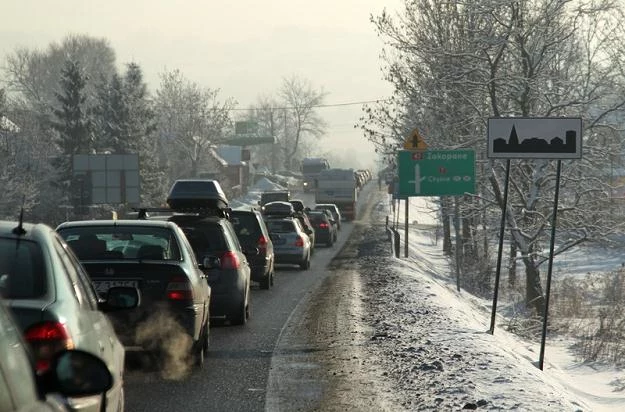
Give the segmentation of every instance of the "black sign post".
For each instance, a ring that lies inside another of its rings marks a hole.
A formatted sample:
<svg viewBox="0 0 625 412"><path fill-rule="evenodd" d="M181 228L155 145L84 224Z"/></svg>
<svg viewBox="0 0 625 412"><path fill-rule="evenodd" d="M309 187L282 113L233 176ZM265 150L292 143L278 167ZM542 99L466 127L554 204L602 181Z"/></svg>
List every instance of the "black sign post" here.
<svg viewBox="0 0 625 412"><path fill-rule="evenodd" d="M506 118L498 117L488 119L488 157L496 159L507 159L505 189L503 202L498 255L492 311L490 333L494 332L500 275L505 223L505 215L507 211L507 197L510 167L510 159L558 159L557 168L554 205L553 209L549 257L540 354L538 365L543 370L550 293L554 253L561 168L561 159L580 159L582 142L582 119L558 117L552 118L518 118L512 117Z"/></svg>

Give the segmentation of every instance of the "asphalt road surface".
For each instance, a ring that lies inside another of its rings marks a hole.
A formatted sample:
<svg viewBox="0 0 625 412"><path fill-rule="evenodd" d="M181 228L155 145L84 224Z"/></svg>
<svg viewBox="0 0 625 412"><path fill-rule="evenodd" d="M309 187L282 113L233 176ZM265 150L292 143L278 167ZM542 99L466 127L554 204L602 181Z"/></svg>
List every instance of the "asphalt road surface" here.
<svg viewBox="0 0 625 412"><path fill-rule="evenodd" d="M332 272L328 267L333 258L346 243L354 227L352 222L343 222L337 243L332 247L317 247L310 270L302 271L295 267L277 267L274 287L268 291L253 287L251 295L251 316L246 326L216 326L211 328L209 355L202 370L194 369L190 375L181 379L166 378L156 370L138 362L132 354L128 354L128 366L125 377L125 398L126 411L264 411L266 407L267 391L273 354L283 332L288 329L289 322L298 319L292 315L302 309L302 305L310 305L309 299ZM363 210L374 187L370 182L361 193L358 208ZM307 205L312 206L310 195L298 195ZM289 405L281 401L281 409L290 410Z"/></svg>

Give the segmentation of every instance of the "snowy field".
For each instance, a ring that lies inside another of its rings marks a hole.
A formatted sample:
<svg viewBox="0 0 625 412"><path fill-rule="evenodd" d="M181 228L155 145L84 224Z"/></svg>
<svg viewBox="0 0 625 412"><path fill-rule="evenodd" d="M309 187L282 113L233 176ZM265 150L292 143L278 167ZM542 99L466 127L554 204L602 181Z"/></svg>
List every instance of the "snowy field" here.
<svg viewBox="0 0 625 412"><path fill-rule="evenodd" d="M436 244L430 231L423 228L438 226L436 205L427 198L410 198L409 211L410 230L409 237L409 258L404 258L403 242L401 248L401 258L395 259L394 270L406 277L418 278L420 284L426 284L437 301L435 305L445 312L443 319L447 319L454 327L438 329L432 338L451 348L466 347L469 352L483 349L485 358L471 371L473 391L480 393L482 398L492 401L483 407L491 410L498 402L504 411L509 409L535 411L554 410L589 411L625 411L625 371L600 364L582 364L576 360L570 348L571 341L547 336L543 371L537 368L541 343L527 341L504 330L505 319L499 318L493 335L489 334L491 310L491 301L480 299L462 290L458 293L450 262L442 255L440 242ZM554 275L607 271L612 270L621 265L618 251L595 248L565 254L557 265L554 260ZM399 213L399 225L403 239L404 202L402 200Z"/></svg>

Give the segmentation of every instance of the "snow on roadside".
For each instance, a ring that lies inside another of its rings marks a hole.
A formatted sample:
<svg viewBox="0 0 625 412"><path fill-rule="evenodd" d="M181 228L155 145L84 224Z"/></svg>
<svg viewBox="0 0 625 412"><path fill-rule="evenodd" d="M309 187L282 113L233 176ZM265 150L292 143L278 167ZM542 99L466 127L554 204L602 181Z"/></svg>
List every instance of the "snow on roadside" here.
<svg viewBox="0 0 625 412"><path fill-rule="evenodd" d="M556 367L546 357L545 372L535 367L540 346L533 342L527 342L498 326L492 336L488 331L490 324L490 310L483 302L464 291L457 292L452 274L453 270L442 255L440 244L435 244L436 212L417 213L417 223L411 225L409 258L395 258L389 255L388 244L381 236L379 226L370 228L366 238L377 240L363 245L361 270L366 291L363 298L368 308L368 314L364 321L376 330L367 349L380 364L381 378L396 381L396 393L406 410L449 410L470 409L539 411L595 411L581 394L572 391L555 371ZM430 208L423 200L417 205L424 210Z"/></svg>

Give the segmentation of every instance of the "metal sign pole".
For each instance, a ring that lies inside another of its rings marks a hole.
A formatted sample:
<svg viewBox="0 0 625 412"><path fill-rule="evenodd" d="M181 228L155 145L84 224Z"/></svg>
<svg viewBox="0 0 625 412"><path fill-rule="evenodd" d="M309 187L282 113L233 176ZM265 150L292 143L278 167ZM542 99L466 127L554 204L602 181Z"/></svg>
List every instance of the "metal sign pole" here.
<svg viewBox="0 0 625 412"><path fill-rule="evenodd" d="M408 256L408 242L409 236L408 238L409 222L409 197L406 197L405 202L405 229L404 250L404 254L407 259Z"/></svg>
<svg viewBox="0 0 625 412"><path fill-rule="evenodd" d="M510 168L510 159L507 159L504 191L502 211L499 236L499 243L495 282L492 308L491 321L489 332L492 334L494 333L496 314L500 277L503 246L507 208L509 182Z"/></svg>
<svg viewBox="0 0 625 412"><path fill-rule="evenodd" d="M552 274L552 270L554 254L557 217L557 213L559 196L559 192L561 169L561 160L558 160L557 165L555 194L554 205L552 217L551 237L550 246L550 252L548 266L548 270L545 300L544 311L544 315L539 363L539 369L543 370L544 357L547 328L547 324L549 305Z"/></svg>
<svg viewBox="0 0 625 412"><path fill-rule="evenodd" d="M463 242L461 238L461 229L460 227L461 223L459 205L459 201L458 197L454 197L453 201L454 203L454 218L455 240L455 252L456 272L456 276L457 290L460 291L461 290L460 283L461 255L462 251L461 250Z"/></svg>

